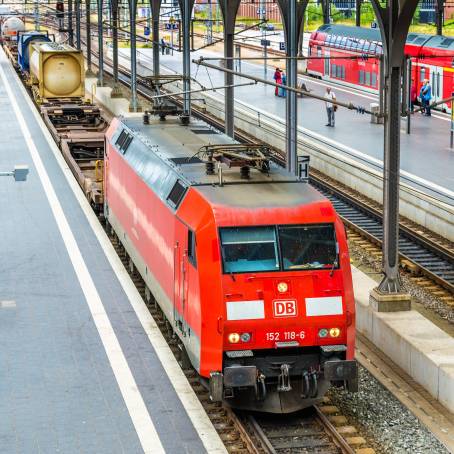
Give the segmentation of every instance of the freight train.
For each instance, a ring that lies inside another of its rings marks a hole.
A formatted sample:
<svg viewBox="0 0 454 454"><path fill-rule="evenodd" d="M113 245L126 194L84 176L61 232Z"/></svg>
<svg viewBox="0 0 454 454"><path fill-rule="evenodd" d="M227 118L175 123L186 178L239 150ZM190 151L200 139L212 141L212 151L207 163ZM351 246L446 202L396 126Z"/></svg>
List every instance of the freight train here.
<svg viewBox="0 0 454 454"><path fill-rule="evenodd" d="M341 84L357 88L359 87L369 92L378 93L380 72L379 60L383 54L380 31L375 29L328 24L322 26L316 31L312 33L309 42L309 56L326 57L326 59L309 59L307 63L307 73L326 80L331 80ZM424 79L429 79L432 86L432 102L438 102L444 99L451 97L454 90L453 68L454 56L454 38L442 36L417 33L408 33L405 48L405 55L411 57L412 65L412 77L418 94ZM439 108L446 111L450 110L451 102L441 104ZM349 57L356 56L361 58L348 60L338 57ZM337 59L330 60L331 56Z"/></svg>
<svg viewBox="0 0 454 454"><path fill-rule="evenodd" d="M85 71L83 53L67 45L53 42L47 32L30 31L17 33L17 52L15 56L9 55L25 83L29 88L43 118L68 165L95 211L102 212L103 202L103 173L104 135L110 119L100 108L85 100Z"/></svg>
<svg viewBox="0 0 454 454"><path fill-rule="evenodd" d="M223 401L236 408L278 413L292 412L315 404L333 383L353 391L357 389L357 366L354 359L355 311L349 256L344 226L330 202L309 185L271 162L267 148L261 145L241 145L198 120L185 127L176 119L147 121L144 125L139 118L113 120L106 135L104 178L104 216L113 233L117 236L146 285L175 331L189 360L209 389L212 401Z"/></svg>

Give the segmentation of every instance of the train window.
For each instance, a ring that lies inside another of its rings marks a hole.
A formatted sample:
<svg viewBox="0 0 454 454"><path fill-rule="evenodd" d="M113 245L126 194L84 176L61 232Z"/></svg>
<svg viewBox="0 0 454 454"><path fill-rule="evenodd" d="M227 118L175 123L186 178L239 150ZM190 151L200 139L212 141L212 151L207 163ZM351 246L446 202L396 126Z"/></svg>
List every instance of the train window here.
<svg viewBox="0 0 454 454"><path fill-rule="evenodd" d="M188 242L187 253L189 262L195 267L197 266L196 257L196 243L195 234L192 230L188 230Z"/></svg>
<svg viewBox="0 0 454 454"><path fill-rule="evenodd" d="M425 68L421 68L420 71L420 82L423 82L425 79Z"/></svg>
<svg viewBox="0 0 454 454"><path fill-rule="evenodd" d="M171 190L167 198L167 200L173 208L177 208L180 203L182 200L188 188L181 184L180 180L177 180Z"/></svg>
<svg viewBox="0 0 454 454"><path fill-rule="evenodd" d="M376 87L377 85L377 74L374 72L372 72L372 87Z"/></svg>
<svg viewBox="0 0 454 454"><path fill-rule="evenodd" d="M371 75L369 71L368 71L366 72L365 73L365 84L369 86L371 85Z"/></svg>
<svg viewBox="0 0 454 454"><path fill-rule="evenodd" d="M237 273L273 271L279 270L279 266L278 251L276 237L276 231L274 227L236 227L232 228L220 228L221 246L223 265L223 269L225 273Z"/></svg>
<svg viewBox="0 0 454 454"><path fill-rule="evenodd" d="M364 84L365 76L365 72L362 70L360 70L359 73L359 82L360 84Z"/></svg>
<svg viewBox="0 0 454 454"><path fill-rule="evenodd" d="M332 64L331 67L331 76L333 77L337 77L336 70L337 66L334 64Z"/></svg>
<svg viewBox="0 0 454 454"><path fill-rule="evenodd" d="M334 224L312 226L308 225L290 226L283 226L279 227L279 233L280 245L284 270L311 269L324 269L338 267L338 248L336 243Z"/></svg>

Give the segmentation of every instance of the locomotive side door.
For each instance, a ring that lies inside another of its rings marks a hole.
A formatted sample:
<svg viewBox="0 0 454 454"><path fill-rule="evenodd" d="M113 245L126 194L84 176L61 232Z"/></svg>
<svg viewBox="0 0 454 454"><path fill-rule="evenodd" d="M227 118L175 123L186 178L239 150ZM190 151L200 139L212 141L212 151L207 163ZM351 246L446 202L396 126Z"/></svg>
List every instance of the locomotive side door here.
<svg viewBox="0 0 454 454"><path fill-rule="evenodd" d="M431 102L437 102L443 99L443 68L438 66L429 66L428 68L430 75L430 81L432 88L432 98Z"/></svg>
<svg viewBox="0 0 454 454"><path fill-rule="evenodd" d="M174 260L174 322L177 329L185 336L187 331L186 317L187 313L187 301L188 265L187 261L188 247L187 241L188 237L188 230L186 226L177 220L175 231Z"/></svg>

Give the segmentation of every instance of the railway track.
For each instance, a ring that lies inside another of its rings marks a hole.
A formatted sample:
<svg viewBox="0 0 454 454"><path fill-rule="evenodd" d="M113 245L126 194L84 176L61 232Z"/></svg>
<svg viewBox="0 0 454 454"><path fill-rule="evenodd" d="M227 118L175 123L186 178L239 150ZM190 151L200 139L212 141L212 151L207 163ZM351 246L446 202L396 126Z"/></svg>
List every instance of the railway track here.
<svg viewBox="0 0 454 454"><path fill-rule="evenodd" d="M278 420L269 415L248 415L244 417L245 424L254 435L254 438L258 440L264 452L268 454L293 453L347 454L354 454L355 450L346 441L322 410L334 408L330 406L315 406L303 414L291 415L282 415Z"/></svg>

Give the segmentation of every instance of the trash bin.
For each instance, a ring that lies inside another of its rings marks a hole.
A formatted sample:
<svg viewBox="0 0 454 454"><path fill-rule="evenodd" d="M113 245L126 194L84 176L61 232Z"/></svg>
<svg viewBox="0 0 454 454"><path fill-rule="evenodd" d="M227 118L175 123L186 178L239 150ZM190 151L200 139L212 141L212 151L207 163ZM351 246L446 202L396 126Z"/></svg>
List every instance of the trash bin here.
<svg viewBox="0 0 454 454"><path fill-rule="evenodd" d="M166 47L165 51L166 55L169 55L170 53L170 48L168 47Z"/></svg>
<svg viewBox="0 0 454 454"><path fill-rule="evenodd" d="M380 107L378 103L370 103L371 119L371 123L378 124L382 124L383 122L383 118L376 115L380 112Z"/></svg>

